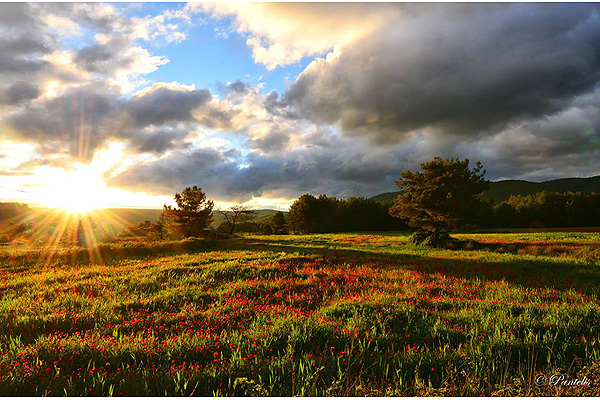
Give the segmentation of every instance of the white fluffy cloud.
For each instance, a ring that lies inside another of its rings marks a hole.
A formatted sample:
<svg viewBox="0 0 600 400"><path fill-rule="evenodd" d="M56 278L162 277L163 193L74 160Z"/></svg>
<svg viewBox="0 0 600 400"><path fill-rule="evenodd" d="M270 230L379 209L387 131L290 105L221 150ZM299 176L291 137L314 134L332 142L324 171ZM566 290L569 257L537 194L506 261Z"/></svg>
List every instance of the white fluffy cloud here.
<svg viewBox="0 0 600 400"><path fill-rule="evenodd" d="M369 34L402 12L401 7L379 4L353 3L349 4L329 3L203 3L190 6L191 10L208 12L218 18L234 16L234 29L247 37L247 45L251 47L255 61L263 64L270 70L278 66L292 64L308 56L316 56L330 51L335 47L342 47Z"/></svg>

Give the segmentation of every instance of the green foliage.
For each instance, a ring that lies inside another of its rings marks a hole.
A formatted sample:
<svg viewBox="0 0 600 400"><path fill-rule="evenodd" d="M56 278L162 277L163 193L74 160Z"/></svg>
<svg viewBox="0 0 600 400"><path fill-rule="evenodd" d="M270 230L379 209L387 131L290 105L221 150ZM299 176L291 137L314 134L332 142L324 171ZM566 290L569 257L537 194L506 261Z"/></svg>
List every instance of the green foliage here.
<svg viewBox="0 0 600 400"><path fill-rule="evenodd" d="M288 221L292 231L304 233L335 232L340 230L337 216L339 204L339 200L334 197L329 197L323 194L318 197L308 194L304 194L291 205L288 215Z"/></svg>
<svg viewBox="0 0 600 400"><path fill-rule="evenodd" d="M175 200L179 209L175 209L165 206L163 211L172 222L169 227L174 236L185 237L191 237L204 236L208 234L208 229L213 218L212 216L213 202L207 200L204 191L196 186L186 188L180 193L175 194Z"/></svg>
<svg viewBox="0 0 600 400"><path fill-rule="evenodd" d="M343 200L321 194L318 198L306 193L295 201L290 208L288 216L288 226L293 232L310 233L318 233L347 231L382 231L407 229L404 222L390 216L389 211L390 204L382 203L360 197L353 197Z"/></svg>
<svg viewBox="0 0 600 400"><path fill-rule="evenodd" d="M416 245L420 245L430 247L436 247L440 248L447 247L451 241L451 237L445 232L435 232L421 231L417 231L412 234L410 238L410 242Z"/></svg>
<svg viewBox="0 0 600 400"><path fill-rule="evenodd" d="M600 226L600 194L595 193L567 192L539 192L525 196L516 195L494 206L494 226L499 227L511 228L522 227L568 227L591 226Z"/></svg>
<svg viewBox="0 0 600 400"><path fill-rule="evenodd" d="M171 221L169 219L168 214L165 209L167 207L163 205L163 210L157 219L154 225L154 231L160 240L165 240L169 238L169 225Z"/></svg>
<svg viewBox="0 0 600 400"><path fill-rule="evenodd" d="M229 235L233 235L236 230L236 226L238 226L241 224L246 224L256 216L256 212L248 207L239 205L230 207L230 209L226 211L218 210L219 214L223 217L224 221L217 229L220 232L225 233ZM259 226L257 224L256 229L256 233L260 230Z"/></svg>
<svg viewBox="0 0 600 400"><path fill-rule="evenodd" d="M284 212L279 211L273 215L267 224L269 233L280 235L278 234L288 234L289 232L287 221Z"/></svg>
<svg viewBox="0 0 600 400"><path fill-rule="evenodd" d="M525 249L565 247L565 254L501 253L489 250L457 252L409 245L409 236L384 234L260 235L217 242L196 239L159 243L136 242L106 245L115 256L119 247L124 250L109 263L75 262L74 252L47 266L28 250L19 253L6 246L1 249L0 304L0 393L9 396L185 396L516 396L597 395L600 378L600 322L598 261L586 261L579 250L597 248L599 233L546 232L499 234L455 235L462 240L475 240L486 245L518 245ZM592 387L535 386L535 376L556 373L592 380Z"/></svg>
<svg viewBox="0 0 600 400"><path fill-rule="evenodd" d="M414 172L407 170L403 172L397 184L405 192L398 196L390 210L391 215L408 221L410 226L430 231L447 230L455 229L466 223L476 223L481 215L488 206L483 200L483 192L487 189L489 184L484 178L485 172L479 161L473 169L469 169L469 160L435 158L429 162L421 164L422 172Z"/></svg>

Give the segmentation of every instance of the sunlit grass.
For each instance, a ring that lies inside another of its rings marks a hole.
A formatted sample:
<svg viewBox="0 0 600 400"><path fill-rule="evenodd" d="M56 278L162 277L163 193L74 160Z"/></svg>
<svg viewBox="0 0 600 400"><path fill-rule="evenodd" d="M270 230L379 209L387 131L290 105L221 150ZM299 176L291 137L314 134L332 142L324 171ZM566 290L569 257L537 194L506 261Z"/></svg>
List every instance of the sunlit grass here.
<svg viewBox="0 0 600 400"><path fill-rule="evenodd" d="M194 254L183 244L143 245L114 258L118 248L96 246L104 262L91 261L88 254L62 255L46 266L35 258L3 258L0 273L0 331L0 392L9 395L247 395L280 396L303 395L511 395L595 394L597 387L538 387L532 382L537 373L563 372L575 377L598 378L600 355L599 263L581 252L557 256L512 252L431 250L408 245L408 235L373 234L357 235L252 236L215 243ZM532 247L547 239L548 246L570 243L592 250L597 234L531 234ZM527 238L509 235L465 235L480 240L518 242Z"/></svg>

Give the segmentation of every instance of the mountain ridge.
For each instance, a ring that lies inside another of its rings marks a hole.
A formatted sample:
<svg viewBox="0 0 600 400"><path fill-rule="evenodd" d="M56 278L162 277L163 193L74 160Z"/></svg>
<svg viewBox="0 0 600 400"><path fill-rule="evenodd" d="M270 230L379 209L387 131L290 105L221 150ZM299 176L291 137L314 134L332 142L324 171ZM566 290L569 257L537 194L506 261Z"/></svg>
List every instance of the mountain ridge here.
<svg viewBox="0 0 600 400"><path fill-rule="evenodd" d="M600 193L600 175L584 178L563 178L540 182L532 182L524 180L510 179L490 182L490 189L484 193L486 198L491 199L497 202L507 199L512 195L528 195L544 191L559 192L579 192L590 193L595 192ZM386 192L370 197L369 199L382 202L387 201L393 201L402 191L395 192Z"/></svg>

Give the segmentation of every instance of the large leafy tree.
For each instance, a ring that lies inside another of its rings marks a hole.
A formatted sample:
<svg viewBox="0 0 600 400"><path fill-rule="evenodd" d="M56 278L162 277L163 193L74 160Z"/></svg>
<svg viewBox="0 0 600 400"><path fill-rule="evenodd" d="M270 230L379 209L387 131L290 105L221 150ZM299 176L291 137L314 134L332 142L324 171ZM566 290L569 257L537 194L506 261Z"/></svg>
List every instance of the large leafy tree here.
<svg viewBox="0 0 600 400"><path fill-rule="evenodd" d="M187 187L180 193L176 193L174 198L178 208L165 207L164 212L168 218L172 221L172 228L176 234L186 237L203 236L208 232L208 228L213 219L212 212L213 206L213 202L208 200L203 190L196 186L191 187Z"/></svg>
<svg viewBox="0 0 600 400"><path fill-rule="evenodd" d="M338 219L340 201L334 197L329 197L323 194L318 197L308 194L304 194L291 205L288 215L288 221L290 229L295 232L308 233L318 233L339 231L339 217Z"/></svg>
<svg viewBox="0 0 600 400"><path fill-rule="evenodd" d="M390 210L390 215L406 220L409 225L429 232L435 237L442 232L454 229L464 224L476 223L478 218L488 205L483 199L483 192L488 189L489 183L484 179L485 171L479 161L473 169L469 168L469 159L459 160L458 158L446 159L436 157L429 162L421 164L422 172L413 172L409 170L402 172L400 180L395 183L404 191L395 200Z"/></svg>

